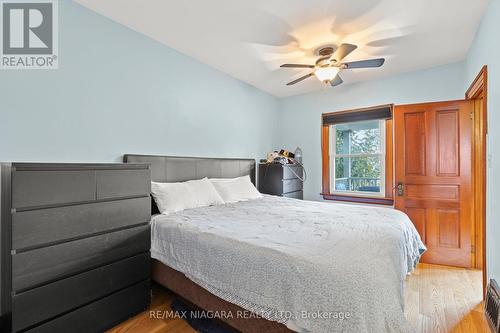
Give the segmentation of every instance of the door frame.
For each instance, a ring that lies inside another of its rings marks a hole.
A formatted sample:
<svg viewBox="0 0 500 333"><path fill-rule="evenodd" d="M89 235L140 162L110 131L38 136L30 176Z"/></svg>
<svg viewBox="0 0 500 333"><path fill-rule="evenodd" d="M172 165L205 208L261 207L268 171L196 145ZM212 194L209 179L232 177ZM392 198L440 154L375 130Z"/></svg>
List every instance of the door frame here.
<svg viewBox="0 0 500 333"><path fill-rule="evenodd" d="M487 67L485 64L477 75L465 94L466 99L475 101L474 113L473 140L473 180L474 202L474 235L473 244L475 249L473 267L482 270L483 274L483 297L486 290L487 278L486 245L486 185L487 169L485 161L487 161L487 92L488 88L487 79ZM482 103L481 107L477 107L477 103L482 99Z"/></svg>

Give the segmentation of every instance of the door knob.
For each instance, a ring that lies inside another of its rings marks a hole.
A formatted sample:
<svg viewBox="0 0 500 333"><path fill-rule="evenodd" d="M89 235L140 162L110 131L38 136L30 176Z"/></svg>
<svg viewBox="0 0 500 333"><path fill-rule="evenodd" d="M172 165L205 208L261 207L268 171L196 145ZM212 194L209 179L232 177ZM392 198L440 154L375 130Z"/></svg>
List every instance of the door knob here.
<svg viewBox="0 0 500 333"><path fill-rule="evenodd" d="M397 187L397 195L399 196L403 196L404 194L404 184L402 182L398 182Z"/></svg>

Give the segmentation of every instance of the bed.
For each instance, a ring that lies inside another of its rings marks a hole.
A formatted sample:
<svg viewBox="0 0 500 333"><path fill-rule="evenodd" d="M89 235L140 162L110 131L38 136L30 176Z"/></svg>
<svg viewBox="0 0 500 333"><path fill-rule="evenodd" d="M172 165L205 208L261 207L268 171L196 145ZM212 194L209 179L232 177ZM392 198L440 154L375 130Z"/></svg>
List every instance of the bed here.
<svg viewBox="0 0 500 333"><path fill-rule="evenodd" d="M172 214L154 216L151 223L152 237L153 279L199 307L220 314L230 312L232 316L220 316L223 321L242 332L407 332L412 331L405 319L403 291L405 278L414 268L425 248L413 225L406 215L394 209L331 203L314 202L269 196L260 199L188 210ZM150 163L154 182L178 181L208 177L232 177L255 174L255 162L251 160L183 158L154 156L126 155L125 162Z"/></svg>

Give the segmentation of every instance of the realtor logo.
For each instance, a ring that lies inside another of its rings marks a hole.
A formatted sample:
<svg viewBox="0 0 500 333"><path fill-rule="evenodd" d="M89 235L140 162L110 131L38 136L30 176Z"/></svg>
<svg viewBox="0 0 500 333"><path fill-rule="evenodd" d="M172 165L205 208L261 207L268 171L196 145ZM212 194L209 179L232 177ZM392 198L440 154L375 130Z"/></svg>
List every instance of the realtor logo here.
<svg viewBox="0 0 500 333"><path fill-rule="evenodd" d="M51 0L14 1L2 0L0 3L1 33L0 54L1 58L0 69L56 69L58 66L58 38L57 1Z"/></svg>

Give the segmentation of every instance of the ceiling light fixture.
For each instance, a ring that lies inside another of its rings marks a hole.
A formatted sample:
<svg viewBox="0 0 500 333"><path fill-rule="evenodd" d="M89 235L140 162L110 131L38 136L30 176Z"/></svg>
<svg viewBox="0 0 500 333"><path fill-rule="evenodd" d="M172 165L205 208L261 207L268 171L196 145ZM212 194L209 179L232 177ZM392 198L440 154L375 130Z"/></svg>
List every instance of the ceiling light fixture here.
<svg viewBox="0 0 500 333"><path fill-rule="evenodd" d="M314 74L317 78L319 80L323 82L328 82L333 80L337 75L339 71L339 67L335 67L331 66L333 67L321 67L317 68L314 72Z"/></svg>
<svg viewBox="0 0 500 333"><path fill-rule="evenodd" d="M298 69L308 68L312 70L311 72L300 77L286 84L289 86L296 84L304 80L314 76L319 80L325 83L329 83L332 87L336 87L344 82L339 73L340 70L346 70L364 68L373 68L380 67L384 64L385 60L384 58L373 59L348 62L343 62L341 61L358 47L356 45L343 43L335 50L331 47L325 47L319 50L320 57L315 64L284 64L279 67L284 68L300 68Z"/></svg>

